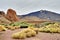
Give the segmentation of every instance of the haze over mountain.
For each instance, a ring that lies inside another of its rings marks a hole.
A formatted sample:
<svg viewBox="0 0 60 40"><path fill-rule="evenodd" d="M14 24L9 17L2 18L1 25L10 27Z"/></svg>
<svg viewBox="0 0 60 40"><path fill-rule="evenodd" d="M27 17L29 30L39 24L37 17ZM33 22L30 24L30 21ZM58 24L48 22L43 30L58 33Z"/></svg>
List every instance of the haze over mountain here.
<svg viewBox="0 0 60 40"><path fill-rule="evenodd" d="M39 10L41 11L32 12L26 15L22 15L19 17L23 18L27 17L31 17L32 20L32 17L30 16L34 16L42 19L46 19L51 20L60 21L60 14L53 12L45 10Z"/></svg>

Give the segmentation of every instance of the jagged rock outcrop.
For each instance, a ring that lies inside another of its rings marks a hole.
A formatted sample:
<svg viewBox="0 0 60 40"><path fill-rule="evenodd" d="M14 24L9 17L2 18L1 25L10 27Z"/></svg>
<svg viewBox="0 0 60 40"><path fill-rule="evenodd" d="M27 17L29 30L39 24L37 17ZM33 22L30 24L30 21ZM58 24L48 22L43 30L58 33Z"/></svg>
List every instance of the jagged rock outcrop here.
<svg viewBox="0 0 60 40"><path fill-rule="evenodd" d="M4 11L0 11L0 15L5 16L5 12Z"/></svg>
<svg viewBox="0 0 60 40"><path fill-rule="evenodd" d="M13 22L19 21L19 19L16 14L16 11L12 9L8 9L7 12L7 13L6 15L4 11L0 11L0 24L9 24Z"/></svg>
<svg viewBox="0 0 60 40"><path fill-rule="evenodd" d="M12 9L8 9L7 11L6 18L11 21L14 22L19 21L19 19L16 14L16 11Z"/></svg>
<svg viewBox="0 0 60 40"><path fill-rule="evenodd" d="M5 13L4 11L0 11L0 24L10 24L11 23L7 18L6 20Z"/></svg>

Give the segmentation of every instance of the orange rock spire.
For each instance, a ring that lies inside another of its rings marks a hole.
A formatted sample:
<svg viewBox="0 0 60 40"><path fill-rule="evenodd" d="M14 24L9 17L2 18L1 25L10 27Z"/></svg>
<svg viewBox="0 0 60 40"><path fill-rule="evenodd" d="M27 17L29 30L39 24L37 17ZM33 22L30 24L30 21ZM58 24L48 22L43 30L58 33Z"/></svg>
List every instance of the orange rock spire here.
<svg viewBox="0 0 60 40"><path fill-rule="evenodd" d="M19 19L16 14L16 11L12 9L8 9L7 11L7 15L6 15L8 20L13 21L11 22L19 21Z"/></svg>

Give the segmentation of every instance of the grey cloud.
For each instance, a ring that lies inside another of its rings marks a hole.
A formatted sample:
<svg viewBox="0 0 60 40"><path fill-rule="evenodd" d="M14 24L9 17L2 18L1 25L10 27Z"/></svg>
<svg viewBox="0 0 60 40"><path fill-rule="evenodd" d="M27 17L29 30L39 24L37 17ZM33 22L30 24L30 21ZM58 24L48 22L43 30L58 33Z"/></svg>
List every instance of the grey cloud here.
<svg viewBox="0 0 60 40"><path fill-rule="evenodd" d="M59 9L60 11L60 4L59 6L60 0L0 0L0 9L8 10L6 9L11 8L12 8L16 10L18 15L20 13L21 14L25 14L26 12L26 14L30 12L35 11L42 9L45 9L57 12L58 13L60 13Z"/></svg>

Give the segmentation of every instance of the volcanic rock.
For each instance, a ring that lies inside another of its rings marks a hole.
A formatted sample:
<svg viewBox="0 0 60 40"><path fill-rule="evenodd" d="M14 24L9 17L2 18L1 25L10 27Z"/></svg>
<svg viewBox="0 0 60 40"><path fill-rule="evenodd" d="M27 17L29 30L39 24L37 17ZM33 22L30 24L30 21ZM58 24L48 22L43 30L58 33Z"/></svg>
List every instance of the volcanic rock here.
<svg viewBox="0 0 60 40"><path fill-rule="evenodd" d="M4 11L0 11L0 15L5 16L5 12Z"/></svg>
<svg viewBox="0 0 60 40"><path fill-rule="evenodd" d="M7 12L7 16L6 14L7 19L13 22L19 21L19 19L16 14L16 11L12 9L8 9Z"/></svg>

